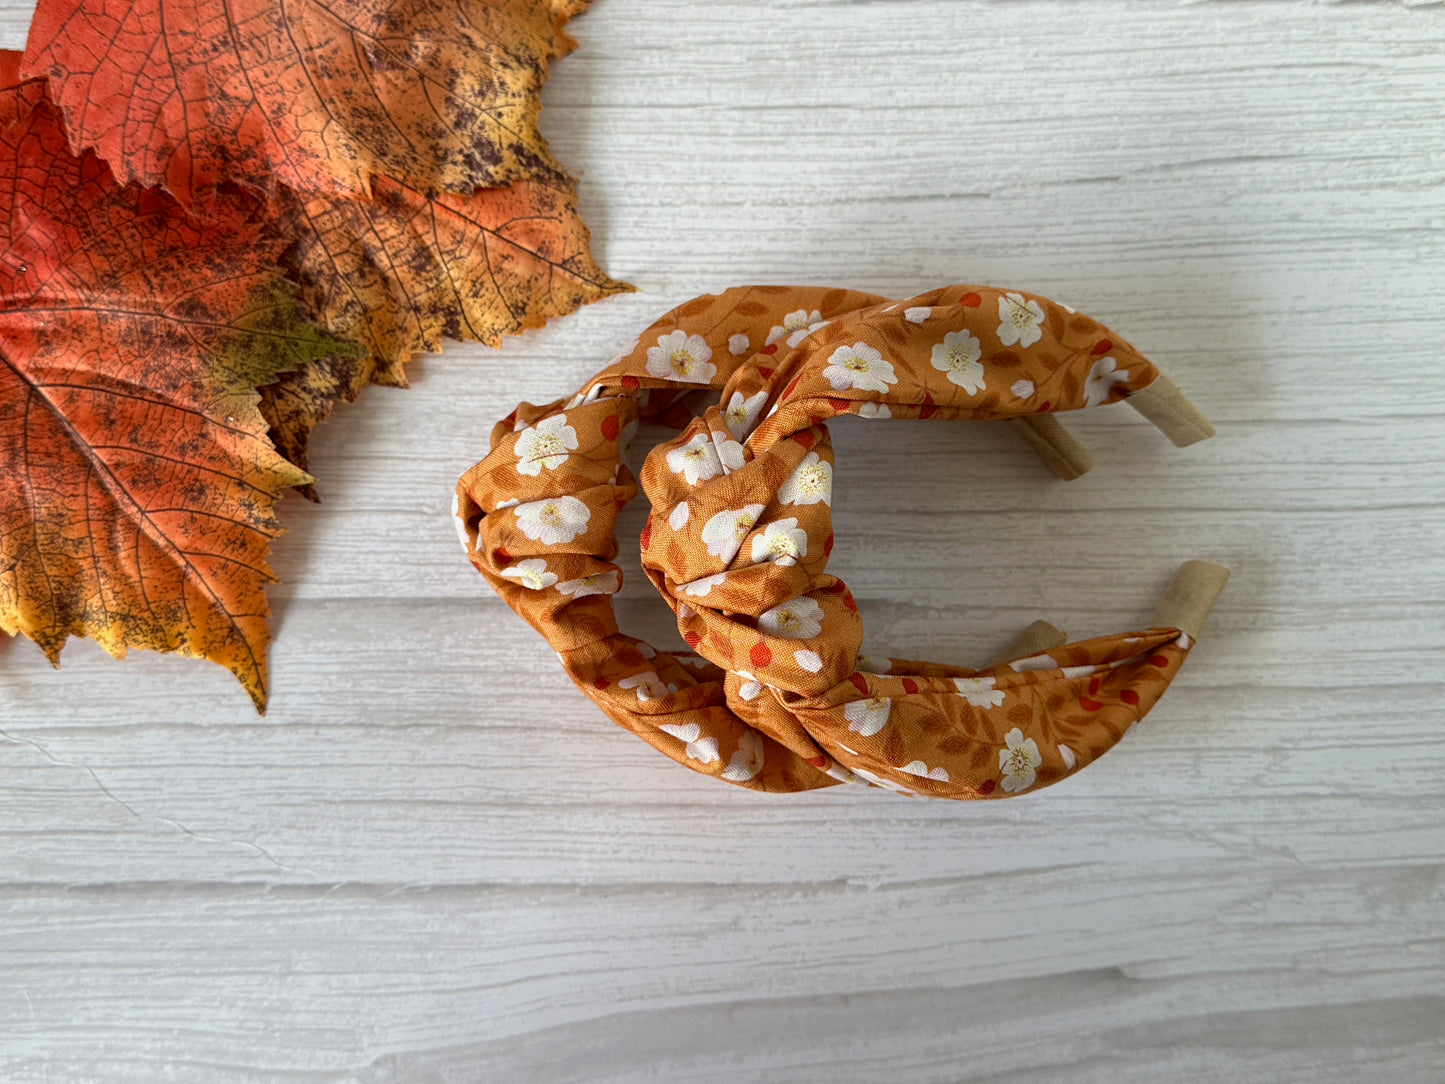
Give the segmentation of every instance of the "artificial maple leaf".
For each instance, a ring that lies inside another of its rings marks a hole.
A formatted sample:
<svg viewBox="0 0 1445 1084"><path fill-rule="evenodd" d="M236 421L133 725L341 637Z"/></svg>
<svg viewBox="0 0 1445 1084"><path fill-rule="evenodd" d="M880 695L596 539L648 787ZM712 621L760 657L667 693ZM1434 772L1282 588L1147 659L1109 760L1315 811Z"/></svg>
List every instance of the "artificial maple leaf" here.
<svg viewBox="0 0 1445 1084"><path fill-rule="evenodd" d="M52 98L63 108L73 147L96 149L122 180L164 186L188 204L207 188L228 180L268 188L273 178L297 190L366 195L372 175L393 176L420 190L465 192L522 177L562 176L537 130L536 118L549 61L575 46L562 27L591 0L108 0L38 0L23 65L24 74L50 77Z"/></svg>
<svg viewBox="0 0 1445 1084"><path fill-rule="evenodd" d="M309 360L357 350L310 324L275 265L282 243L269 237L250 197L215 195L203 222L162 192L121 186L93 153L76 158L68 150L58 111L26 86L0 91L0 196L8 212L0 231L0 629L28 634L55 663L69 635L90 635L117 658L132 646L212 659L233 671L261 709L265 698L267 548L280 529L273 505L284 488L309 480L270 447L254 387Z"/></svg>
<svg viewBox="0 0 1445 1084"><path fill-rule="evenodd" d="M283 267L300 286L300 298L323 328L368 347L371 360L346 358L288 373L261 393L273 440L288 459L305 467L307 434L340 401L352 401L368 382L405 387L403 364L418 352L439 350L443 336L500 346L503 336L536 327L607 295L632 288L606 277L589 253L589 234L578 212L571 185L525 181L463 195L427 195L389 178L376 178L373 201L282 193L277 202L277 231L296 240L283 258Z"/></svg>

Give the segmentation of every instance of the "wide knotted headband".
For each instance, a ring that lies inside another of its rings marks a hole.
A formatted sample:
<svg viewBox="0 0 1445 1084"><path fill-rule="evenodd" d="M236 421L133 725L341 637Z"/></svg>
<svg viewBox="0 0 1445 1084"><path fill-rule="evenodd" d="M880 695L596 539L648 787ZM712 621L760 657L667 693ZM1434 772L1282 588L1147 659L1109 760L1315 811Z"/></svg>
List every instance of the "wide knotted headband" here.
<svg viewBox="0 0 1445 1084"><path fill-rule="evenodd" d="M749 287L695 299L665 315L572 398L541 406L523 404L493 429L490 454L462 477L454 510L468 557L505 601L547 638L575 682L608 716L682 764L740 785L767 791L796 791L861 781L912 794L965 799L1007 796L1057 781L1105 752L1152 707L1178 671L1229 573L1207 562L1186 562L1147 629L1069 644L1057 629L1037 621L986 670L861 656L862 624L852 594L826 567L833 546L831 417L1009 419L1057 475L1077 478L1091 463L1051 414L1125 399L1181 446L1213 434L1208 424L1153 365L1098 322L1041 297L984 287L953 286L901 302L837 288ZM621 586L615 518L639 488L625 454L640 418L683 430L648 456L640 480L653 508L640 538L644 571L673 609L689 651L662 651L617 630L611 596Z"/></svg>

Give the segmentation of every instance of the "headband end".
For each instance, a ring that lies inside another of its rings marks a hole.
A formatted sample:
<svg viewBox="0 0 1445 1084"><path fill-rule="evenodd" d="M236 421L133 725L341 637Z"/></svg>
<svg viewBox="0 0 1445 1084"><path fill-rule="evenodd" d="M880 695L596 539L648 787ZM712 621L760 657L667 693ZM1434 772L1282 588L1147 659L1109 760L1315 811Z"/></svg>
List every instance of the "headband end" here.
<svg viewBox="0 0 1445 1084"><path fill-rule="evenodd" d="M1208 420L1168 378L1161 374L1147 386L1130 394L1126 402L1159 429L1176 447L1186 447L1215 436L1215 430Z"/></svg>
<svg viewBox="0 0 1445 1084"><path fill-rule="evenodd" d="M1191 560L1181 566L1155 612L1152 625L1157 628L1178 628L1194 639L1198 638L1230 576L1230 571L1225 567L1205 561Z"/></svg>

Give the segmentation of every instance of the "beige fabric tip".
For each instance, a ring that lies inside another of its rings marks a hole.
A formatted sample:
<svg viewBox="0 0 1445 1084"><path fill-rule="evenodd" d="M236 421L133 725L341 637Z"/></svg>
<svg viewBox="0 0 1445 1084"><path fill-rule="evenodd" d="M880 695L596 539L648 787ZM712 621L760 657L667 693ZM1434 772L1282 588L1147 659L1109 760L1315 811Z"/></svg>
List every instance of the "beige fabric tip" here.
<svg viewBox="0 0 1445 1084"><path fill-rule="evenodd" d="M1126 401L1161 431L1178 447L1184 447L1215 436L1215 430L1207 419L1168 378L1161 374L1148 386L1131 394Z"/></svg>
<svg viewBox="0 0 1445 1084"><path fill-rule="evenodd" d="M1231 575L1228 569L1210 562L1191 560L1182 565L1155 612L1152 623L1154 628L1179 628L1197 640L1211 612Z"/></svg>
<svg viewBox="0 0 1445 1084"><path fill-rule="evenodd" d="M990 665L994 666L1040 654L1068 642L1067 635L1049 622L1044 620L1037 620L1027 627L995 655Z"/></svg>
<svg viewBox="0 0 1445 1084"><path fill-rule="evenodd" d="M1066 481L1074 480L1091 470L1094 464L1090 454L1064 427L1053 414L1034 414L1009 419L1009 423L1055 475Z"/></svg>

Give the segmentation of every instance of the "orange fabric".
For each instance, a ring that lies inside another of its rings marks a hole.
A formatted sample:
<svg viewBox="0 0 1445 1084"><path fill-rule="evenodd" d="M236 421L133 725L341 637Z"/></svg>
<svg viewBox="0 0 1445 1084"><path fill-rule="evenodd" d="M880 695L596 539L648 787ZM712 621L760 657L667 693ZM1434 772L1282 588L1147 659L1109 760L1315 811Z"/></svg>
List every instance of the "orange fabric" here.
<svg viewBox="0 0 1445 1084"><path fill-rule="evenodd" d="M492 432L492 452L460 480L455 511L469 558L507 603L547 638L575 683L611 718L687 767L758 791L797 791L844 782L865 782L908 793L964 799L1007 796L1057 781L1103 754L1154 704L1178 671L1192 642L1179 628L1151 628L1079 642L981 670L859 655L863 627L852 594L826 567L834 542L831 524L832 446L826 419L849 413L878 418L1009 419L1117 401L1155 381L1159 372L1126 343L1094 320L1038 296L955 285L902 302L834 288L750 287L695 299L664 316L569 401L520 406ZM640 475L653 510L641 537L643 568L676 614L689 651L660 651L617 630L611 596L621 585L614 528L617 513L638 491L625 451L639 417L683 429L678 437L651 452Z"/></svg>

